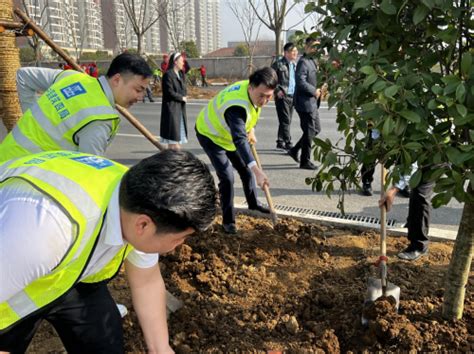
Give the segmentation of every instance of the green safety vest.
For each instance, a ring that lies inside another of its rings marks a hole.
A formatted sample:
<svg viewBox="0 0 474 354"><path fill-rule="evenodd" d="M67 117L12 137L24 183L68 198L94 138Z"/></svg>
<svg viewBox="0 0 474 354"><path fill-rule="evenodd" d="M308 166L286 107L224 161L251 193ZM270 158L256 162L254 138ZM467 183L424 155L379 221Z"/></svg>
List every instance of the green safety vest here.
<svg viewBox="0 0 474 354"><path fill-rule="evenodd" d="M199 133L209 138L217 145L228 151L235 151L236 148L233 142L230 130L225 120L224 114L227 109L232 106L239 106L244 108L247 114L246 121L246 132L248 133L257 123L261 110L260 108L255 108L251 102L248 93L249 80L244 80L233 84L218 93L199 114L196 124L196 128Z"/></svg>
<svg viewBox="0 0 474 354"><path fill-rule="evenodd" d="M111 105L98 80L85 74L68 70L58 75L54 84L40 97L35 105L25 112L12 130L0 145L0 164L10 159L43 151L62 150L78 151L75 134L82 128L93 121L102 120L112 120L112 127L111 138L116 134L119 124L119 118L117 113Z"/></svg>
<svg viewBox="0 0 474 354"><path fill-rule="evenodd" d="M9 161L0 166L0 187L8 181L14 179L21 179L26 181L56 202L62 209L71 221L74 232L72 244L58 265L49 273L31 282L24 289L0 304L0 331L10 327L20 320L32 314L62 296L78 282L89 261L97 243L109 202L113 192L127 170L125 166L104 158L84 153L68 151L55 151L36 154ZM98 282L112 278L118 271L122 262L132 247L128 245L122 247L111 261L97 273L90 275L81 282Z"/></svg>

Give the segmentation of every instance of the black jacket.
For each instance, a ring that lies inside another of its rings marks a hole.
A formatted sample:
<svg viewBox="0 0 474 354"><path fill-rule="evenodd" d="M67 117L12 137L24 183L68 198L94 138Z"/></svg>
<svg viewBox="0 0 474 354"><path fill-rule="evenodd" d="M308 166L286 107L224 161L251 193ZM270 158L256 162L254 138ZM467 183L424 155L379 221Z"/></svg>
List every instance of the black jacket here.
<svg viewBox="0 0 474 354"><path fill-rule="evenodd" d="M162 105L161 114L160 135L162 138L176 141L180 141L180 133L181 117L184 116L184 120L186 135L187 137L187 124L185 103L182 98L187 95L185 80L184 75L181 74L179 79L174 70L170 69L164 75L162 81Z"/></svg>
<svg viewBox="0 0 474 354"><path fill-rule="evenodd" d="M295 78L296 84L293 102L296 110L302 112L312 112L318 108L317 100L314 95L317 88L317 77L316 79L317 69L316 62L311 58L305 55L303 55L298 62L296 69Z"/></svg>
<svg viewBox="0 0 474 354"><path fill-rule="evenodd" d="M285 57L284 56L279 58L272 64L272 68L276 71L278 78L278 84L274 91L274 94L276 98L279 91L283 91L286 96L289 84L289 63Z"/></svg>

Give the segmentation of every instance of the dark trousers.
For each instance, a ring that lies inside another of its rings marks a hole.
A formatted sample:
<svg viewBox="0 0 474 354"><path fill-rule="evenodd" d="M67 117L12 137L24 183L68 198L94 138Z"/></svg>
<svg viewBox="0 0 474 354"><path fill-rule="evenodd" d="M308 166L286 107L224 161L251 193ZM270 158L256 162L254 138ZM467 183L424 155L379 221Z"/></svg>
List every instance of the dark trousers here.
<svg viewBox="0 0 474 354"><path fill-rule="evenodd" d="M152 102L153 100L152 93L149 87L147 85L146 90L146 97L148 97L149 101ZM145 95L143 98L143 102L145 102Z"/></svg>
<svg viewBox="0 0 474 354"><path fill-rule="evenodd" d="M202 87L205 87L203 86L207 87L208 85L207 80L206 82L206 77L205 75L201 75L202 79Z"/></svg>
<svg viewBox="0 0 474 354"><path fill-rule="evenodd" d="M303 135L295 145L294 147L294 151L297 152L301 149L300 165L304 165L310 163L311 149L313 139L321 130L319 115L318 110L316 109L312 112L303 112L297 111L300 118L300 125L303 132Z"/></svg>
<svg viewBox="0 0 474 354"><path fill-rule="evenodd" d="M196 132L197 137L200 144L208 156L215 170L219 180L219 185L220 200L222 211L224 224L235 223L234 192L233 186L234 182L234 168L236 169L242 182L244 192L249 208L255 208L257 205L257 192L252 173L245 163L242 159L238 151L227 151L213 142L208 138Z"/></svg>
<svg viewBox="0 0 474 354"><path fill-rule="evenodd" d="M431 198L435 182L426 182L422 181L417 187L412 190L410 194L408 216L407 220L408 238L413 246L419 249L423 249L427 247L429 242L428 235L432 208L431 203Z"/></svg>
<svg viewBox="0 0 474 354"><path fill-rule="evenodd" d="M46 320L52 324L62 341L68 353L124 353L122 323L119 311L107 288L106 282L95 284L78 284L70 290L58 300L19 322L9 329L0 334L0 351L9 351L13 354L25 352L42 320Z"/></svg>
<svg viewBox="0 0 474 354"><path fill-rule="evenodd" d="M373 178L375 170L375 164L363 164L361 170L361 175L362 183L365 184L370 184L372 183L374 178ZM369 129L367 135L366 147L368 150L372 149L373 145L372 129Z"/></svg>
<svg viewBox="0 0 474 354"><path fill-rule="evenodd" d="M277 136L277 144L282 145L288 148L291 147L291 139L290 130L292 118L293 110L293 98L288 96L284 96L283 98L276 98L275 103L279 124Z"/></svg>

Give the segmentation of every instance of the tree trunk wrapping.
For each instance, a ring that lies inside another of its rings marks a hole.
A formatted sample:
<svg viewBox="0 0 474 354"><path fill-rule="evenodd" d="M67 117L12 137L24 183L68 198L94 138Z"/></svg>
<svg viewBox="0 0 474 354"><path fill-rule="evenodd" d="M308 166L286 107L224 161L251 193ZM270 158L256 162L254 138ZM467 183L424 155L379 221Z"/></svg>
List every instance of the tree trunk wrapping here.
<svg viewBox="0 0 474 354"><path fill-rule="evenodd" d="M0 34L0 118L7 130L10 131L22 114L19 103L16 85L16 72L20 67L20 61L19 50L16 45L16 37L14 32L6 31ZM12 0L0 0L0 20L13 21L13 7Z"/></svg>

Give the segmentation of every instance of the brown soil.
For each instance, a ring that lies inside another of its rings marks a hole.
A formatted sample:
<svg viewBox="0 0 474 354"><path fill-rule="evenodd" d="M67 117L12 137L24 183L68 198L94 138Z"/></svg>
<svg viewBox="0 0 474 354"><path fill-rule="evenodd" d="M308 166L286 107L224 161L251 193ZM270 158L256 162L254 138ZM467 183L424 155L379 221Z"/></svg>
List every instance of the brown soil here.
<svg viewBox="0 0 474 354"><path fill-rule="evenodd" d="M373 265L377 258L378 234L373 231L362 233L314 224L307 224L291 219L283 219L274 230L269 221L245 216L238 216L239 235L233 236L223 234L217 224L213 230L192 238L172 254L159 259L168 289L184 301L184 307L171 315L169 320L170 342L177 353L206 352L255 352L284 351L290 353L382 351L474 351L474 279L472 271L466 294L463 320L452 322L443 321L441 312L444 278L452 249L452 243L432 243L429 256L414 262L399 261L394 255L407 244L404 238L388 237L389 280L401 288L400 309L397 313L390 299L383 298L363 307L367 277L376 275L376 269ZM128 287L122 274L111 282L110 287L117 301L126 305L130 311L124 320L126 352L142 352L146 350L136 316L132 309ZM30 346L30 352L44 352L62 350L49 325L43 325ZM361 325L362 311L369 322L367 328Z"/></svg>

